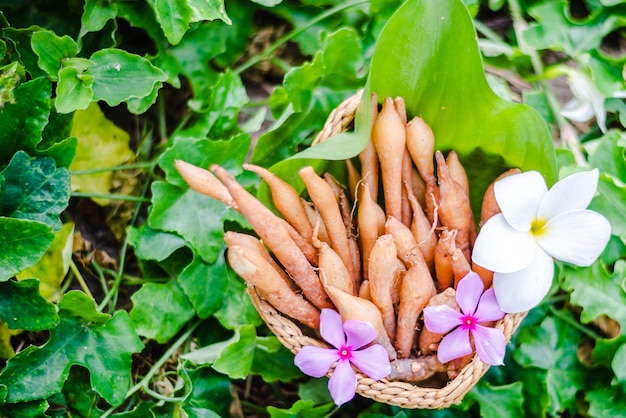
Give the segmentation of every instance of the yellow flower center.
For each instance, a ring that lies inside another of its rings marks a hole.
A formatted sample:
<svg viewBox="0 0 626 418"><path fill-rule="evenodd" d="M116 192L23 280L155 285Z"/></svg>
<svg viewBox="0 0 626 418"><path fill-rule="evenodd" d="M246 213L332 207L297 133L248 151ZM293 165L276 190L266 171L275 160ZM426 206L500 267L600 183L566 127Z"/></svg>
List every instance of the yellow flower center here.
<svg viewBox="0 0 626 418"><path fill-rule="evenodd" d="M547 220L545 219L535 218L532 222L530 231L534 237L538 237L545 233L546 232L546 228Z"/></svg>

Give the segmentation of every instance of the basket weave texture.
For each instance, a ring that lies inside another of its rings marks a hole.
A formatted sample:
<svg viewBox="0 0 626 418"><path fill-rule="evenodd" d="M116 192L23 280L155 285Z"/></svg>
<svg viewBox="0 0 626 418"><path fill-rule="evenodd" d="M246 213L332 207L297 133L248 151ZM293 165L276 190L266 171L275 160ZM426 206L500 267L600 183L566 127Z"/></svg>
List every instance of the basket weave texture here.
<svg viewBox="0 0 626 418"><path fill-rule="evenodd" d="M478 355L474 355L472 361L463 368L457 377L449 382L442 388L421 387L414 384L398 381L374 380L362 374L356 369L357 383L356 392L362 396L373 399L379 402L410 409L439 409L446 408L453 404L459 404L463 398L488 370L490 366L479 359ZM304 334L298 323L283 315L274 308L270 303L259 295L253 286L247 286L252 301L259 314L272 332L277 336L282 345L295 354L299 352L302 347L307 346L329 347L328 344ZM331 112L322 130L313 141L313 145L349 129L352 125L361 97L361 91L346 100ZM496 323L495 327L503 332L508 342L528 312L513 314L508 314Z"/></svg>

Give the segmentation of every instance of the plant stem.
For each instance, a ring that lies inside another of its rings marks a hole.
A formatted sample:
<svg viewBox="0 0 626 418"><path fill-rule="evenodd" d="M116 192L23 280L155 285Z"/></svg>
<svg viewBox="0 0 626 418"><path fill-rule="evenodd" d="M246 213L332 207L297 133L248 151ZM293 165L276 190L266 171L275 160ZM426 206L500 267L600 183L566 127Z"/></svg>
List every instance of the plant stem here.
<svg viewBox="0 0 626 418"><path fill-rule="evenodd" d="M72 192L71 197L82 197L96 199L121 200L132 202L147 203L151 202L151 199L141 196L124 195L116 194L106 194L90 193L76 192Z"/></svg>
<svg viewBox="0 0 626 418"><path fill-rule="evenodd" d="M550 306L550 310L552 314L569 325L575 328L583 334L595 340L603 339L604 337L592 330L577 321L570 316L562 312L553 306Z"/></svg>
<svg viewBox="0 0 626 418"><path fill-rule="evenodd" d="M533 69L539 79L538 82L545 95L554 117L559 127L560 135L561 139L573 154L578 165L585 165L585 159L582 153L576 133L573 127L561 114L561 107L552 90L548 82L543 78L544 74L544 66L538 53L523 40L523 32L528 26L522 15L519 0L509 0L509 5L513 22L513 26L519 46L520 50L530 57Z"/></svg>
<svg viewBox="0 0 626 418"><path fill-rule="evenodd" d="M168 349L155 363L143 378L127 392L125 400L133 395L141 389L146 389L148 384L154 376L168 360L191 336L197 327L201 324L202 320L199 319L189 327ZM100 418L106 418L114 412L115 408L113 407L103 413Z"/></svg>
<svg viewBox="0 0 626 418"><path fill-rule="evenodd" d="M90 290L81 274L73 260L70 260L70 268L72 271L82 290L92 299L94 299L93 295Z"/></svg>
<svg viewBox="0 0 626 418"><path fill-rule="evenodd" d="M304 25L293 30L276 41L260 54L256 55L238 67L234 69L234 73L239 74L244 71L262 61L270 58L273 53L281 46L301 33L305 31L326 18L345 10L368 2L364 0L357 0L350 2L340 4L321 13Z"/></svg>
<svg viewBox="0 0 626 418"><path fill-rule="evenodd" d="M101 173L124 170L137 169L151 168L155 166L155 162L144 162L142 163L137 163L108 167L82 170L70 171L70 175L74 176L79 175L97 174Z"/></svg>
<svg viewBox="0 0 626 418"><path fill-rule="evenodd" d="M114 294L116 294L121 284L124 274L126 255L129 244L129 235L126 234L120 251L119 264L114 281L108 294L104 298L98 307L98 312L102 311L109 302ZM137 205L135 208L129 225L134 225L138 217L140 211L141 205ZM150 185L150 182L145 182L140 198L144 199Z"/></svg>

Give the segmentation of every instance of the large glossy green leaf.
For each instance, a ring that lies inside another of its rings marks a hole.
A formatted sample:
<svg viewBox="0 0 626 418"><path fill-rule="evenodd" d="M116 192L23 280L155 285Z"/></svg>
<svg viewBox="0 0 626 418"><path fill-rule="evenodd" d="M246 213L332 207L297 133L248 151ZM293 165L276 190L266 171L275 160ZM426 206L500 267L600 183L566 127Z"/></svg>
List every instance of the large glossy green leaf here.
<svg viewBox="0 0 626 418"><path fill-rule="evenodd" d="M379 37L372 60L368 81L356 122L356 134L343 134L299 154L299 158L345 159L354 156L362 149L369 138L371 119L369 112L369 92L376 92L380 100L387 96L404 98L409 116L421 116L434 130L437 149L444 151L452 149L457 151L471 180L472 200L475 204L482 200L482 194L490 182L507 167L519 167L523 170L540 170L551 185L556 179L555 153L547 126L536 111L525 105L507 102L499 98L489 87L485 77L475 33L469 13L460 0L425 1L421 0L408 0L390 19Z"/></svg>
<svg viewBox="0 0 626 418"><path fill-rule="evenodd" d="M30 346L8 361L0 376L0 385L5 385L8 389L6 400L12 403L43 399L61 391L72 365L80 365L86 367L90 373L92 387L106 400L114 406L122 403L129 388L131 380L131 355L141 350L143 345L137 336L125 311L117 311L112 317L106 314L98 313L94 301L82 292L71 291L59 302L58 311L61 319L59 325L51 330L49 341L40 347Z"/></svg>

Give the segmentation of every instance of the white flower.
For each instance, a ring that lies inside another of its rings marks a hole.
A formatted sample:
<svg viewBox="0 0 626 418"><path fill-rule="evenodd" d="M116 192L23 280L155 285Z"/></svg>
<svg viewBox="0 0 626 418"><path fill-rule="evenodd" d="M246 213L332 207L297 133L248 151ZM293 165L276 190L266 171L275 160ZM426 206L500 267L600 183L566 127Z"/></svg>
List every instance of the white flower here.
<svg viewBox="0 0 626 418"><path fill-rule="evenodd" d="M553 258L580 266L588 266L596 260L605 247L610 236L610 225L606 218L596 212L586 209L595 194L599 175L598 169L573 174L556 183L549 191L542 175L535 171L526 172L508 177L495 183L495 195L502 212L488 220L481 229L474 246L472 258L475 263L494 272L493 284L497 300L503 311L510 313L526 311L539 304L550 289L554 273Z"/></svg>
<svg viewBox="0 0 626 418"><path fill-rule="evenodd" d="M571 90L574 98L564 105L561 114L568 119L580 122L584 122L589 120L595 115L597 123L603 133L607 131L606 119L605 96L598 89L587 75L580 71L568 69L567 73ZM609 97L620 98L626 98L626 91L616 91Z"/></svg>

